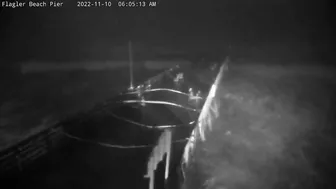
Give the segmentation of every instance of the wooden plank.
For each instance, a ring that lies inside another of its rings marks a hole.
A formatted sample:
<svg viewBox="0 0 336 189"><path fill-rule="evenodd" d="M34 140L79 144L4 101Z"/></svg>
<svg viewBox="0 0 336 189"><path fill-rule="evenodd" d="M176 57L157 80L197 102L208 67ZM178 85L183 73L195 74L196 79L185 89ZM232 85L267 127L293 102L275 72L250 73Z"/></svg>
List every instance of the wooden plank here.
<svg viewBox="0 0 336 189"><path fill-rule="evenodd" d="M32 153L31 153L27 156L25 157L28 162L30 160L31 161L36 159L42 156L48 152L46 149L39 149L41 150L37 150Z"/></svg>

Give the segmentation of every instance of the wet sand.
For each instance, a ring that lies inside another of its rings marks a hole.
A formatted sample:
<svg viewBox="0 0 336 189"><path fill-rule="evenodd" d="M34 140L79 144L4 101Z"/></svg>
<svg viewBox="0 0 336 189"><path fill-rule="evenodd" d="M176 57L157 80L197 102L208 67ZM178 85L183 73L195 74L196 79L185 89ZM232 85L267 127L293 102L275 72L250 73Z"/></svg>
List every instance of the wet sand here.
<svg viewBox="0 0 336 189"><path fill-rule="evenodd" d="M214 120L213 131L209 131L205 142L198 141L198 146L194 155L195 160L187 172L187 179L183 187L189 189L203 187L209 189L221 188L232 189L240 189L247 188L251 189L290 188L294 189L309 188L335 188L334 176L336 168L333 162L336 156L335 104L336 86L333 74L335 69L321 66L286 66L252 65L232 65L230 70L222 82L217 97L220 108L220 115L218 119Z"/></svg>

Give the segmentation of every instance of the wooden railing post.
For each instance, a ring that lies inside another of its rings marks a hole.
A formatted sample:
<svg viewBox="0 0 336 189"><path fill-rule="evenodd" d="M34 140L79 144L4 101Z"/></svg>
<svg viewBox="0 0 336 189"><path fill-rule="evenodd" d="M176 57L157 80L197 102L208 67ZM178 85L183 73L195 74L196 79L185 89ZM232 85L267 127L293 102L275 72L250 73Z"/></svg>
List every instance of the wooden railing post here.
<svg viewBox="0 0 336 189"><path fill-rule="evenodd" d="M20 157L21 149L19 146L17 149L17 153L15 157L16 159L18 168L20 172L23 170L21 158Z"/></svg>

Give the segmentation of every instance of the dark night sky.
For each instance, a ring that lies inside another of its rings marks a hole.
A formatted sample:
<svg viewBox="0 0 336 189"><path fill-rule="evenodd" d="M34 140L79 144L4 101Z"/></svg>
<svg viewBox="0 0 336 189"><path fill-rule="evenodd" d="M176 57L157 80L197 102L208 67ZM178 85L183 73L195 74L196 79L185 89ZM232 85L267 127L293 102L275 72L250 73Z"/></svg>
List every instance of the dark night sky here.
<svg viewBox="0 0 336 189"><path fill-rule="evenodd" d="M1 16L1 58L8 60L20 61L27 60L64 60L91 59L108 58L113 46L124 43L129 39L146 44L163 44L171 47L182 48L225 49L230 45L236 47L235 53L244 56L245 49L271 49L275 52L285 49L305 55L313 53L315 57L332 57L331 49L334 39L333 35L334 31L332 24L332 4L325 0L291 0L202 0L161 0L157 8L92 8L86 9L74 8L74 2L66 4L64 8L58 9L5 9Z"/></svg>

